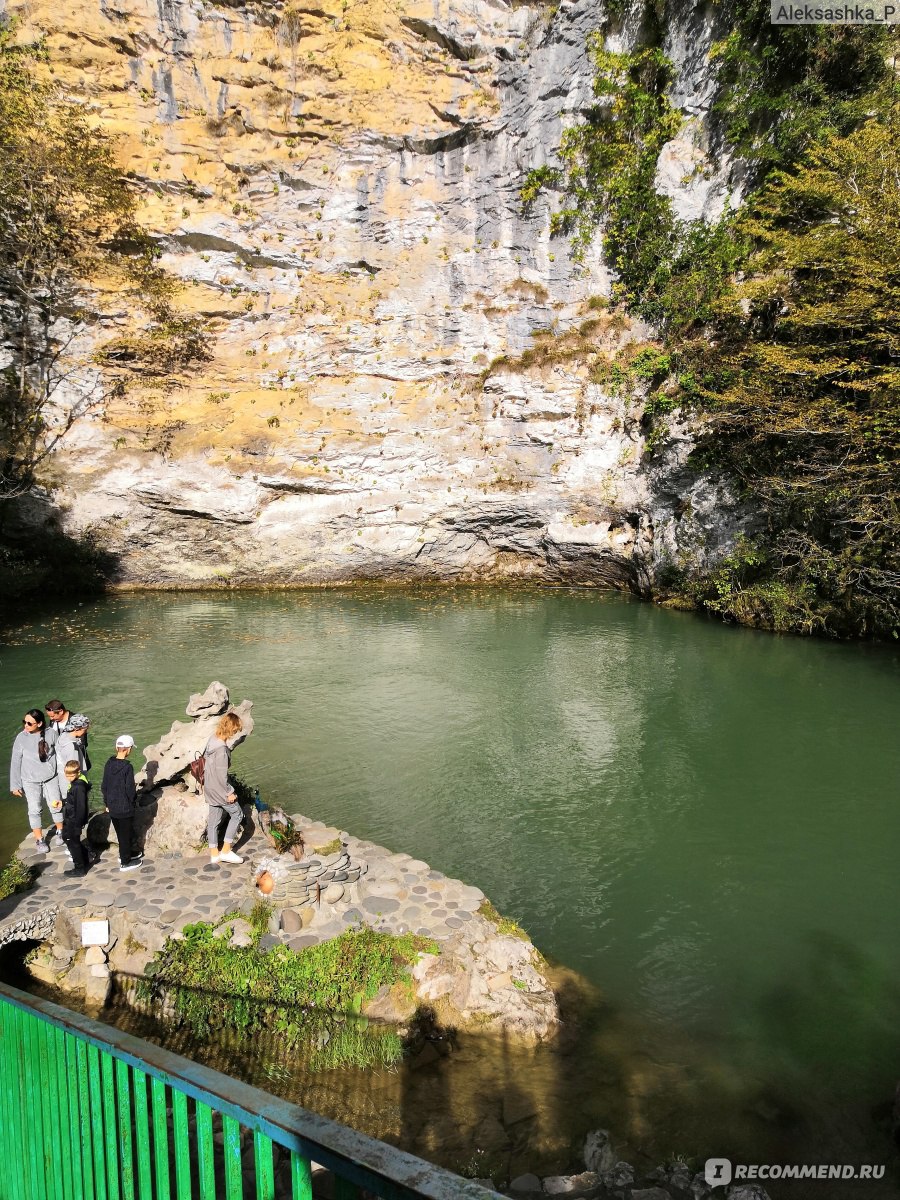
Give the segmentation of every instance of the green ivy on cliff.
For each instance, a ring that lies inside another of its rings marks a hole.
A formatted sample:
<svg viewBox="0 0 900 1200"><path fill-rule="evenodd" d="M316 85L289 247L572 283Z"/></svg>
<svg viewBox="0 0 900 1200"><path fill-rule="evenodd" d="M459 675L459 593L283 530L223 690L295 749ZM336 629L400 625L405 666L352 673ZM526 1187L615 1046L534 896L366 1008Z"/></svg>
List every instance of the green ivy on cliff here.
<svg viewBox="0 0 900 1200"><path fill-rule="evenodd" d="M759 616L770 626L844 634L886 634L900 623L900 105L845 134L812 148L794 171L775 173L755 199L744 220L756 243L742 280L724 291L710 330L679 348L681 363L692 363L698 383L694 397L705 416L699 454L725 467L764 519L756 558L730 565L732 606L700 584L700 597L710 608L750 618L754 594L760 592ZM774 595L781 611L771 610Z"/></svg>
<svg viewBox="0 0 900 1200"><path fill-rule="evenodd" d="M682 120L666 96L672 65L657 47L644 47L633 53L616 53L605 50L602 34L593 34L587 46L594 66L593 90L595 102L583 122L565 129L558 152L561 168L542 167L529 173L520 195L526 207L549 185L561 188L562 206L551 215L551 234L571 233L574 257L583 258L598 226L603 226L605 256L617 272L616 297L632 305L646 288L659 289L661 281L651 283L658 265L668 263L672 257L677 225L668 199L658 195L652 185L661 146L676 134Z"/></svg>
<svg viewBox="0 0 900 1200"><path fill-rule="evenodd" d="M650 6L641 25L658 44L611 57L593 38L596 107L583 123L563 134L557 167L544 167L525 182L525 203L552 186L562 198L550 230L572 234L574 256L581 259L599 228L606 260L617 269L616 296L626 307L657 325L673 367L668 386L649 395L644 416L650 454L665 446L667 415L681 405L697 411L703 432L695 463L725 470L758 518L758 532L704 576L672 569L668 587L724 617L784 630L849 635L884 635L900 627L900 481L897 474L898 400L898 184L897 32L886 27L772 26L767 3L719 0L715 7L726 36L712 47L718 89L712 115L713 140L746 163L748 184L744 208L713 223L679 221L654 186L657 152L680 124L667 95L672 70L658 49L661 29L682 11L676 0Z"/></svg>
<svg viewBox="0 0 900 1200"><path fill-rule="evenodd" d="M871 113L871 98L890 77L890 59L896 51L896 37L889 27L817 25L777 26L771 23L769 5L758 0L717 0L721 21L731 31L713 47L712 58L717 67L718 92L713 110L729 148L752 165L756 183L772 168L789 169L808 149L831 136L849 133Z"/></svg>

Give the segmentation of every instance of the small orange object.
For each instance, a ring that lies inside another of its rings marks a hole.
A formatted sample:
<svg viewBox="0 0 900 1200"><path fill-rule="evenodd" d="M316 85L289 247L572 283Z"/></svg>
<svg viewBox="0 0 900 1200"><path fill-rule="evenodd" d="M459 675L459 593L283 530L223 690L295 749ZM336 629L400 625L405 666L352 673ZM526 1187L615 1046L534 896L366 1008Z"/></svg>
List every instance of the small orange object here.
<svg viewBox="0 0 900 1200"><path fill-rule="evenodd" d="M260 892L268 896L274 889L274 880L271 874L267 871L262 871L256 879L256 885Z"/></svg>

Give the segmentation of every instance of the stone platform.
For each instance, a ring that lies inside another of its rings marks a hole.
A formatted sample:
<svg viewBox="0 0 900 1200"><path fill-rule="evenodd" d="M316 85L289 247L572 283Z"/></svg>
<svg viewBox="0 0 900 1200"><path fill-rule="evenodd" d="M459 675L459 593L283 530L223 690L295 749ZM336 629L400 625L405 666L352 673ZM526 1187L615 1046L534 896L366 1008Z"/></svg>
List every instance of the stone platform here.
<svg viewBox="0 0 900 1200"><path fill-rule="evenodd" d="M293 818L304 835L309 873L331 874L317 901L311 895L302 903L271 904L269 932L262 940L264 950L281 943L296 951L362 926L397 934L413 932L436 940L440 954L423 954L414 970L417 998L437 1007L444 1019L457 1026L497 1027L537 1041L553 1033L559 1020L554 996L540 969L540 958L529 941L500 932L496 924L477 910L486 900L481 890L445 876L407 854L396 853L299 815ZM90 998L104 1000L117 973L129 978L139 975L167 937L180 937L185 926L198 921L220 922L227 914L235 914L222 931L236 945L249 945L249 924L242 918L262 896L254 884L258 871L273 862L272 849L256 829L235 847L245 860L242 865L210 864L207 853L185 857L172 854L146 859L138 870L120 873L116 846L110 846L84 878L72 879L67 855L56 839L48 856L35 854L30 836L21 845L19 855L40 872L34 889L0 902L0 944L16 939L46 941L41 977L73 991L84 987ZM87 979L76 969L80 922L93 917L110 920L111 938L102 962L93 962ZM328 858L353 862L361 872L358 881L336 882ZM317 859L315 848L340 840L341 850ZM381 1015L392 1017L389 1006Z"/></svg>
<svg viewBox="0 0 900 1200"><path fill-rule="evenodd" d="M44 980L104 1004L117 977L138 977L168 937L180 938L186 925L203 921L221 924L221 934L237 947L251 944L248 913L262 898L270 901L269 930L259 945L264 951L280 944L297 951L363 926L394 934L414 933L435 940L440 952L421 954L412 972L416 996L406 1004L428 1004L446 1024L498 1030L534 1041L553 1035L559 1022L556 999L543 972L543 960L524 935L501 931L481 890L432 869L426 862L382 847L297 813L292 819L304 838L301 858L277 854L259 826L259 816L250 804L235 849L245 860L240 864L211 863L203 842L208 806L188 783L187 765L209 736L211 722L229 706L227 689L216 681L201 695L191 696L187 711L192 723L176 722L161 743L144 751L145 760L156 763L154 780L139 792L140 812L135 824L146 853L141 868L121 873L116 845L104 846L100 859L83 878L73 878L67 852L54 836L49 855L37 854L30 836L22 842L18 855L38 872L34 888L0 903L0 945L15 939L44 943L32 967ZM81 948L81 922L90 917L110 920L110 941L104 949L91 947L89 963ZM398 1012L395 998L377 997L370 1014L401 1021L410 1015ZM269 870L276 883L271 897L264 897L255 885L261 870ZM94 841L108 829L108 819L97 813L87 828ZM248 734L252 729L249 700L239 707Z"/></svg>

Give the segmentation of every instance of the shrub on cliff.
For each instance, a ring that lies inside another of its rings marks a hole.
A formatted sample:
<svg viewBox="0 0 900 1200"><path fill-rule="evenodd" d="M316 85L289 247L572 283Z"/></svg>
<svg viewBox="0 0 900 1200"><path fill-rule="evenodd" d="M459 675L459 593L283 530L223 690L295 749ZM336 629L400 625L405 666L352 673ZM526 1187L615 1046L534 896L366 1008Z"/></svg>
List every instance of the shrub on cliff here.
<svg viewBox="0 0 900 1200"><path fill-rule="evenodd" d="M46 55L40 46L18 46L9 27L0 23L0 332L5 351L0 377L0 500L28 491L39 469L76 421L125 387L124 377L101 373L74 352L86 316L86 287L92 279L112 273L126 279L133 295L149 310L148 331L137 340L128 364L139 369L142 349L156 366L160 357L181 367L206 355L199 321L176 316L172 304L175 285L155 265L155 251L137 225L135 193L116 164L112 139L92 123L85 106L71 101L41 68Z"/></svg>
<svg viewBox="0 0 900 1200"><path fill-rule="evenodd" d="M900 484L897 465L900 428L899 216L900 107L896 102L897 31L879 27L773 26L765 0L718 0L716 7L726 36L712 48L718 86L712 121L713 139L743 160L748 194L744 209L710 224L675 220L670 202L655 191L657 148L678 122L668 98L671 63L648 73L649 49L610 56L594 38L596 109L562 138L559 168L543 167L525 182L526 202L547 186L558 187L562 203L552 228L574 227L574 255L582 256L594 229L602 226L605 257L619 271L615 291L627 308L653 321L662 336L673 370L666 388L648 400L644 421L648 453L659 453L667 436L666 414L681 406L699 415L702 433L695 464L724 470L759 521L755 543L741 543L708 574L672 573L669 586L725 617L777 629L845 635L897 635L900 624ZM683 18L682 8L645 4L644 36L660 43L665 25Z"/></svg>
<svg viewBox="0 0 900 1200"><path fill-rule="evenodd" d="M725 466L765 519L765 557L745 566L735 598L762 579L780 584L789 609L796 608L799 625L839 633L884 633L900 625L900 175L900 105L881 119L872 119L849 135L830 138L792 172L777 172L757 198L744 221L757 246L746 265L745 277L722 296L713 328L680 352L697 382L692 400L705 412L700 454Z"/></svg>

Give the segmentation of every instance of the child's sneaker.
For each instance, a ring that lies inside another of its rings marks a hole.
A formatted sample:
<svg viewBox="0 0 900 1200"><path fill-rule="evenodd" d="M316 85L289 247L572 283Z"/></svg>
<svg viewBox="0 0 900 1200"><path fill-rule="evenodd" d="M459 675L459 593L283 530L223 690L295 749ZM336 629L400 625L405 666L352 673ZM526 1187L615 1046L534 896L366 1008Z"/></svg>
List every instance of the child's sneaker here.
<svg viewBox="0 0 900 1200"><path fill-rule="evenodd" d="M45 854L49 853L49 847L46 841L42 839L35 841L35 851L39 854Z"/></svg>
<svg viewBox="0 0 900 1200"><path fill-rule="evenodd" d="M234 864L240 864L244 862L243 858L234 853L230 850L219 853L218 861Z"/></svg>

